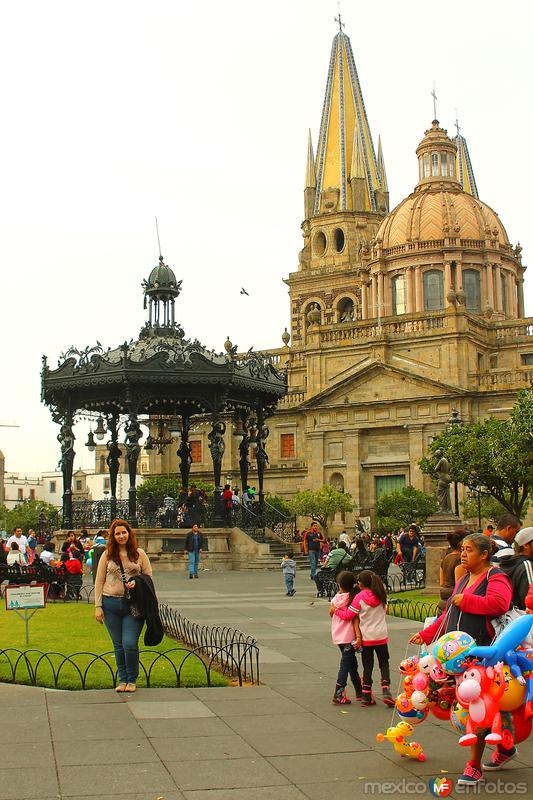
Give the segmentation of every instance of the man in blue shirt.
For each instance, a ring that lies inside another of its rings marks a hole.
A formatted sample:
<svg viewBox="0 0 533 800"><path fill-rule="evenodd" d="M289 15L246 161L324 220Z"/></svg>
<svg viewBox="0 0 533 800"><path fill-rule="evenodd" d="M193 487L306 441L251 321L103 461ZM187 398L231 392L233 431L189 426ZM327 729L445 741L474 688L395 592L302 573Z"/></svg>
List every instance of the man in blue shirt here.
<svg viewBox="0 0 533 800"><path fill-rule="evenodd" d="M188 553L188 561L189 579L198 578L198 568L200 557L204 544L203 537L199 530L198 524L193 524L192 529L187 535L185 545L186 550Z"/></svg>

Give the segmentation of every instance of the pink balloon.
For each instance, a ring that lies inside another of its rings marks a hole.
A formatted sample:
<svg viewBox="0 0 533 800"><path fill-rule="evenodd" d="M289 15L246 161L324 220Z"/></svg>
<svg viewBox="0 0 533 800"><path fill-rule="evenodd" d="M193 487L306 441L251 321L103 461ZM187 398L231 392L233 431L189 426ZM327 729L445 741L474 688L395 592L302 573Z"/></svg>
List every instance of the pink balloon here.
<svg viewBox="0 0 533 800"><path fill-rule="evenodd" d="M412 682L413 686L416 691L425 691L428 685L428 680L427 676L423 673L418 673L413 676L413 680Z"/></svg>

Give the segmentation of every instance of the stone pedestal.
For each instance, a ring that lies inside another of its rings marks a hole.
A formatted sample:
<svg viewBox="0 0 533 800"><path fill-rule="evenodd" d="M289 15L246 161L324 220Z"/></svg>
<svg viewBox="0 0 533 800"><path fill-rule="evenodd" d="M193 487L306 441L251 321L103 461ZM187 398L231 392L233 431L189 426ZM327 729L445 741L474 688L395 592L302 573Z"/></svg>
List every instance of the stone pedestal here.
<svg viewBox="0 0 533 800"><path fill-rule="evenodd" d="M453 514L445 512L438 512L429 517L422 529L422 533L426 547L426 590L439 590L439 572L441 560L448 548L448 544L446 540L446 535L457 528L464 527L463 521L458 517Z"/></svg>

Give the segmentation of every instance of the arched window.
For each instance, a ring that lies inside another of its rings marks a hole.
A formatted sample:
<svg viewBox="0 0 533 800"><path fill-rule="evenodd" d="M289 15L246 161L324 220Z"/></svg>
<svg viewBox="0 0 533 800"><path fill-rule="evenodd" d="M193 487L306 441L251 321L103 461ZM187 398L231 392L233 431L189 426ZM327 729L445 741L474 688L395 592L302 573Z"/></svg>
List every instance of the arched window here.
<svg viewBox="0 0 533 800"><path fill-rule="evenodd" d="M428 153L425 153L423 157L424 161L424 178L425 178L429 177L430 173L430 158Z"/></svg>
<svg viewBox="0 0 533 800"><path fill-rule="evenodd" d="M439 174L439 157L438 153L434 152L431 155L432 172L432 176L438 176Z"/></svg>
<svg viewBox="0 0 533 800"><path fill-rule="evenodd" d="M430 270L423 273L424 305L424 310L431 311L440 310L444 308L444 296L443 273L441 270Z"/></svg>
<svg viewBox="0 0 533 800"><path fill-rule="evenodd" d="M478 270L468 269L463 271L463 289L465 293L465 305L468 310L479 312L481 311L481 297L480 274Z"/></svg>
<svg viewBox="0 0 533 800"><path fill-rule="evenodd" d="M506 275L502 270L501 275L501 289L502 309L505 315L507 313L507 284Z"/></svg>
<svg viewBox="0 0 533 800"><path fill-rule="evenodd" d="M406 306L406 288L405 275L397 275L392 280L392 299L393 313L394 315L405 314L407 309Z"/></svg>
<svg viewBox="0 0 533 800"><path fill-rule="evenodd" d="M100 473L104 473L106 470L106 459L104 455L102 455L99 457L100 465Z"/></svg>
<svg viewBox="0 0 533 800"><path fill-rule="evenodd" d="M446 153L441 153L441 175L443 176L447 176L448 172L447 168L448 158L448 157Z"/></svg>

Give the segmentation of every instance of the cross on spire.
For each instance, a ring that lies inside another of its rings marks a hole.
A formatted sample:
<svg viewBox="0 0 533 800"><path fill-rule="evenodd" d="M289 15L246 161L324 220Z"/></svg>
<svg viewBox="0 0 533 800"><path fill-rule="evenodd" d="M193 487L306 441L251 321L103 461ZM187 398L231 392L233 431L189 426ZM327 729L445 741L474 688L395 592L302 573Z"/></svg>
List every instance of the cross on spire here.
<svg viewBox="0 0 533 800"><path fill-rule="evenodd" d="M336 16L333 20L339 24L339 29L341 33L344 27L345 27L345 23L342 22L340 6L340 0L339 0L338 5L338 16Z"/></svg>
<svg viewBox="0 0 533 800"><path fill-rule="evenodd" d="M431 95L433 98L434 118L434 120L437 120L436 102L438 98L437 97L435 90L435 83L433 83L433 89L431 93Z"/></svg>
<svg viewBox="0 0 533 800"><path fill-rule="evenodd" d="M455 124L457 135L458 136L460 135L460 131L461 129L459 124L458 117L457 108L456 111L456 117Z"/></svg>

